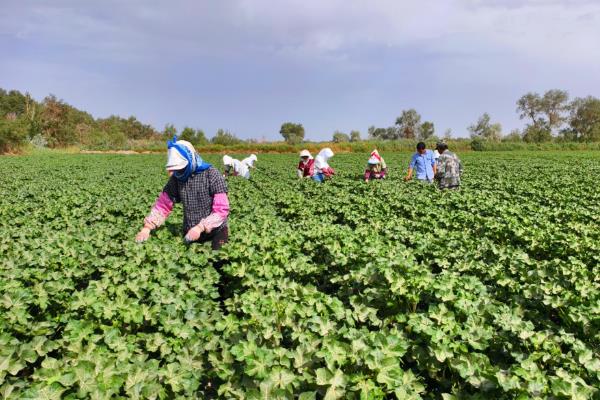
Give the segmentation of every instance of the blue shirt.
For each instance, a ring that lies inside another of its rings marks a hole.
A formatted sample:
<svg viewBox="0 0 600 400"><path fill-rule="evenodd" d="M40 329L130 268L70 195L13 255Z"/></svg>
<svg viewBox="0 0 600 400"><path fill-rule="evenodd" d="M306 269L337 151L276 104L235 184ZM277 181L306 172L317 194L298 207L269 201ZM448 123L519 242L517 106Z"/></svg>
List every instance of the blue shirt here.
<svg viewBox="0 0 600 400"><path fill-rule="evenodd" d="M410 168L414 169L416 173L416 178L420 180L433 180L434 176L433 169L435 162L434 153L430 150L425 150L427 151L423 154L416 152L412 157L410 164L409 163Z"/></svg>

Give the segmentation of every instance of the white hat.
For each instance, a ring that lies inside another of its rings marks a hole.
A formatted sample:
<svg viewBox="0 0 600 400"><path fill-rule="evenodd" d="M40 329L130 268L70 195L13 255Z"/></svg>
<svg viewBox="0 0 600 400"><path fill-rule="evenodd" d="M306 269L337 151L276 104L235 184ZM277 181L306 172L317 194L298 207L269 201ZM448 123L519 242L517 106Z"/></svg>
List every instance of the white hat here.
<svg viewBox="0 0 600 400"><path fill-rule="evenodd" d="M233 158L227 155L224 155L223 158L223 164L226 165L233 165Z"/></svg>
<svg viewBox="0 0 600 400"><path fill-rule="evenodd" d="M175 148L168 148L168 157L167 162L165 168L170 171L184 169L188 164L188 160L182 156L180 152Z"/></svg>
<svg viewBox="0 0 600 400"><path fill-rule="evenodd" d="M311 153L307 150L305 149L300 152L300 157L309 157L309 158L311 157Z"/></svg>
<svg viewBox="0 0 600 400"><path fill-rule="evenodd" d="M368 164L372 164L375 165L380 163L380 160L378 158L374 157L370 157L368 161Z"/></svg>
<svg viewBox="0 0 600 400"><path fill-rule="evenodd" d="M334 156L334 152L328 147L326 147L319 152L318 156L324 157L322 158L325 160L327 160Z"/></svg>

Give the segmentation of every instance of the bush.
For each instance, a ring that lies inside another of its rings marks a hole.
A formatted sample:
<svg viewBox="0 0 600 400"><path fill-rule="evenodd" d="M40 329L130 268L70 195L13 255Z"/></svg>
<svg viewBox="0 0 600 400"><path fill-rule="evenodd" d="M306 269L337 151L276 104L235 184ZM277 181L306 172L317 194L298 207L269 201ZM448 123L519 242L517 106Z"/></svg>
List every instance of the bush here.
<svg viewBox="0 0 600 400"><path fill-rule="evenodd" d="M0 119L0 154L19 150L22 145L26 142L28 128L26 123L20 119Z"/></svg>
<svg viewBox="0 0 600 400"><path fill-rule="evenodd" d="M485 141L482 139L478 137L475 137L471 142L470 144L471 150L476 151L483 151L485 148Z"/></svg>

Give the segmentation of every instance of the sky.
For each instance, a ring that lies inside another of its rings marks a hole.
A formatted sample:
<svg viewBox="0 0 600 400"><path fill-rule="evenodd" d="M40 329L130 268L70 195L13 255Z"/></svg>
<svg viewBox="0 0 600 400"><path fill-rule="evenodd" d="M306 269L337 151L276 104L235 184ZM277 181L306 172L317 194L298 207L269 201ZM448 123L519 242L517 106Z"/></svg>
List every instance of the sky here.
<svg viewBox="0 0 600 400"><path fill-rule="evenodd" d="M404 109L415 108L425 120L432 121L440 137L449 127L455 137L468 136L467 129L485 111L508 132L524 126L516 111L516 99L528 92L540 92L555 88L567 90L572 98L590 95L600 97L600 0L164 0L113 0L93 1L71 0L0 0L0 87L28 92L39 101L50 93L96 117L133 115L161 130L166 123L203 129L210 138L221 127L243 138L278 140L281 123L288 121L304 124L307 140L329 140L335 130L346 132L357 129L365 137L369 126L390 127Z"/></svg>

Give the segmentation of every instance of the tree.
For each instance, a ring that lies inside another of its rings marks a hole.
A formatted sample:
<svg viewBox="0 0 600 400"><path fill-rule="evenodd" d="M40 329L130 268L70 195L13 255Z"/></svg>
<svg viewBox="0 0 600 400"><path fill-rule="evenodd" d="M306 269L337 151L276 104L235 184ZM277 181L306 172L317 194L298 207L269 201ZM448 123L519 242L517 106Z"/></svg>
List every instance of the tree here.
<svg viewBox="0 0 600 400"><path fill-rule="evenodd" d="M242 143L242 140L236 137L235 135L228 131L226 131L222 129L218 129L218 130L215 136L211 139L211 143L215 144L226 145L232 145Z"/></svg>
<svg viewBox="0 0 600 400"><path fill-rule="evenodd" d="M497 123L491 124L491 118L488 113L484 113L478 120L474 125L472 125L467 128L471 134L471 138L475 139L476 138L488 140L497 141L501 139L501 133L502 129L501 124Z"/></svg>
<svg viewBox="0 0 600 400"><path fill-rule="evenodd" d="M0 88L0 118L2 118L9 114L15 114L18 118L25 112L27 101L28 95L24 95L20 92L16 90L12 90L8 92Z"/></svg>
<svg viewBox="0 0 600 400"><path fill-rule="evenodd" d="M303 125L290 122L287 122L282 124L280 131L280 133L283 137L286 142L292 144L301 143L304 139L305 133Z"/></svg>
<svg viewBox="0 0 600 400"><path fill-rule="evenodd" d="M50 147L56 147L63 146L75 143L77 138L75 133L68 124L68 116L69 110L68 105L61 100L58 100L53 94L44 99L42 112L40 117L42 134L47 140Z"/></svg>
<svg viewBox="0 0 600 400"><path fill-rule="evenodd" d="M580 141L600 141L600 99L590 96L583 98L577 98L570 104L571 112L569 122L570 139Z"/></svg>
<svg viewBox="0 0 600 400"><path fill-rule="evenodd" d="M443 137L446 141L451 139L452 137L452 130L453 129L449 128L445 130L444 135Z"/></svg>
<svg viewBox="0 0 600 400"><path fill-rule="evenodd" d="M399 137L409 139L414 139L419 136L419 132L421 117L419 113L414 109L407 110L403 110L401 115L396 120L396 124L399 129Z"/></svg>
<svg viewBox="0 0 600 400"><path fill-rule="evenodd" d="M420 125L419 132L419 139L423 141L427 140L433 137L435 132L434 124L433 123L429 121L425 121Z"/></svg>
<svg viewBox="0 0 600 400"><path fill-rule="evenodd" d="M177 130L173 124L166 124L163 130L163 135L168 137L169 138L176 135L177 134Z"/></svg>
<svg viewBox="0 0 600 400"><path fill-rule="evenodd" d="M530 92L521 97L517 102L517 111L519 114L520 119L530 118L533 126L538 126L540 119L542 119L541 115L542 109L542 99L539 94Z"/></svg>
<svg viewBox="0 0 600 400"><path fill-rule="evenodd" d="M550 129L558 128L567 120L565 113L569 110L568 99L569 97L568 92L562 90L554 89L546 92L541 101L541 108L546 117L546 120Z"/></svg>
<svg viewBox="0 0 600 400"><path fill-rule="evenodd" d="M336 143L347 142L351 141L349 135L339 131L335 131L332 138L332 141Z"/></svg>
<svg viewBox="0 0 600 400"><path fill-rule="evenodd" d="M399 138L399 132L398 128L394 127L382 128L375 128L374 126L370 126L368 132L369 137L378 140L394 140Z"/></svg>
<svg viewBox="0 0 600 400"><path fill-rule="evenodd" d="M522 135L519 129L513 129L510 133L502 138L503 143L504 142L518 142L522 141Z"/></svg>
<svg viewBox="0 0 600 400"><path fill-rule="evenodd" d="M350 141L353 142L357 142L361 141L361 139L360 132L356 130L352 130L350 133Z"/></svg>
<svg viewBox="0 0 600 400"><path fill-rule="evenodd" d="M527 125L523 133L523 141L530 143L536 143L547 142L552 140L552 135L550 130L546 124L538 126L534 125Z"/></svg>
<svg viewBox="0 0 600 400"><path fill-rule="evenodd" d="M530 129L530 134L539 139L548 137L552 138L552 132L559 129L567 119L565 115L569 108L568 103L568 93L562 90L555 89L547 91L542 97L537 93L528 93L521 97L517 102L517 110L521 119L530 118L531 124L535 129ZM547 133L542 133L543 128L547 130Z"/></svg>
<svg viewBox="0 0 600 400"><path fill-rule="evenodd" d="M22 144L23 144L26 138L27 126L24 120L19 118L13 117L8 118L4 117L0 117L0 154L16 149ZM14 116L16 114L10 114Z"/></svg>
<svg viewBox="0 0 600 400"><path fill-rule="evenodd" d="M179 137L181 140L185 140L190 142L195 146L207 144L208 140L205 135L204 131L200 129L196 130L192 128L188 127L184 127Z"/></svg>

